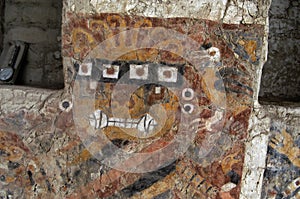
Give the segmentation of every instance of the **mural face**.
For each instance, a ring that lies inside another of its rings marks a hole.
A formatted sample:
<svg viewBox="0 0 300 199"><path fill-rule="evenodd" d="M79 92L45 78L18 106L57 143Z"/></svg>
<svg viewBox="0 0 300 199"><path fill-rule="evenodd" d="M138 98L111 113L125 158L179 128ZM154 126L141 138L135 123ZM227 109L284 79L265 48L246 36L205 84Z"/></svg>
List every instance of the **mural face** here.
<svg viewBox="0 0 300 199"><path fill-rule="evenodd" d="M29 175L27 169L14 173L7 170L1 170L1 175L5 177L22 175L27 183L22 184L20 194L39 197L44 195L63 198L239 198L244 157L245 153L244 144L247 137L248 123L253 104L253 79L258 63L264 30L262 26L229 25L206 20L183 18L152 18L114 14L96 14L90 15L66 13L66 22L63 26L63 52L66 63L66 81L72 89L73 101L69 99L60 100L63 96L59 94L52 94L58 98L40 106L39 110L33 115L30 111L16 122L11 120L15 115L0 118L0 125L6 127L11 126L16 131L26 125L25 136L15 135L28 145L31 156L25 157L36 165ZM9 190L16 190L11 182L4 185L5 197ZM33 142L27 132L36 133L40 138ZM3 166L10 163L1 151L0 158L4 157ZM7 152L7 143L0 145ZM14 141L17 146L22 142ZM37 123L47 123L42 126ZM43 155L34 156L38 153Z"/></svg>
<svg viewBox="0 0 300 199"><path fill-rule="evenodd" d="M225 93L223 89L215 90L212 79L207 79L205 74L201 75L197 70L201 70L214 75L214 80L221 80L218 75L218 71L213 67L217 64L212 61L219 50L214 48L215 54L210 55L206 49L201 50L198 44L184 35L161 28L145 28L120 32L121 33L104 41L91 51L88 57L79 67L79 74L74 87L75 95L75 123L79 124L78 128L88 132L89 136L98 137L103 143L104 137L98 136L101 131L107 139L109 134L118 138L126 136L128 140L135 140L139 142L138 148L143 149L135 151L141 153L150 144L166 136L170 137L166 141L165 151L169 152L167 160L158 160L155 165L146 159L161 158L163 151L153 151L156 155L145 155L140 154L135 157L141 159L147 168L137 168L136 166L128 168L120 165L116 167L111 164L112 160L106 161L109 166L121 170L136 172L147 172L157 169L174 160L184 153L200 129L207 125L210 130L212 125L222 126L226 108L226 103ZM147 49L162 50L169 52L182 61L177 64L132 60L126 61L119 57L138 49ZM111 47L107 44L116 42L120 38L135 42L124 45ZM211 111L211 116L205 121L199 117L202 112L208 109L209 104ZM140 43L136 38L142 31L144 35L142 45L137 48L136 43ZM91 128L86 128L87 124L84 119L89 114L89 125L100 132L91 131ZM112 144L113 150L120 152L121 156L129 156L123 150L119 150ZM166 37L162 39L153 37L158 32ZM200 102L200 96L206 99L207 104ZM103 159L103 154L94 153L99 159ZM200 78L193 81L187 79L192 76ZM208 85L213 86L213 93L208 89ZM90 86L88 92L84 89L86 84ZM103 57L109 58L113 61L99 59ZM86 135L81 135L84 140L89 140ZM100 101L108 99L108 105ZM205 91L201 86L207 84ZM173 49L173 45L182 47ZM95 109L94 104L100 106ZM85 104L91 104L90 108ZM89 141L85 144L90 145Z"/></svg>
<svg viewBox="0 0 300 199"><path fill-rule="evenodd" d="M75 91L74 118L78 129L83 132L80 136L91 155L102 161L106 166L129 173L142 173L126 186L117 183L121 180L129 182L129 177L115 176L112 180L119 192L114 192L104 189L97 193L101 196L112 194L116 197L153 197L162 194L172 197L228 197L237 198L239 193L244 152L243 141L246 137L253 92L251 72L258 63L262 29L255 31L245 26L222 25L208 21L188 19L166 19L125 16L114 14L102 14L91 16L81 16L69 14L70 21L64 31L70 33L65 35L64 54L78 60L74 91ZM152 182L147 176L159 171L165 174ZM178 142L178 137L185 137L189 137ZM166 183L170 183L175 186L162 186ZM145 182L143 188L135 188ZM161 186L160 190L152 191Z"/></svg>

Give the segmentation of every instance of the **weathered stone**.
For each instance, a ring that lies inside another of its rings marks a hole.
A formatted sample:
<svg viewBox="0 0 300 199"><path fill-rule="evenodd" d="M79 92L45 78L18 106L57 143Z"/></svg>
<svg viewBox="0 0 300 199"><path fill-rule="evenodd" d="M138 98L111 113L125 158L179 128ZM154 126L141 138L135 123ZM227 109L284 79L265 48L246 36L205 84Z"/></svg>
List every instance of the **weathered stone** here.
<svg viewBox="0 0 300 199"><path fill-rule="evenodd" d="M5 191L0 193L0 197L33 198L228 198L267 198L297 195L293 185L298 182L298 137L299 109L270 106L262 106L258 104L259 79L262 66L266 58L266 20L269 1L193 1L189 2L157 1L82 1L64 0L64 6L62 43L63 49L65 90L55 91L4 86L0 88L0 183ZM58 64L58 53L54 46L50 45L46 48L29 56L33 63L45 63L44 76L31 73L51 85L64 79L51 69ZM25 2L18 0L17 5L24 3L43 6L51 2L32 0ZM48 40L39 34L35 39L37 43L31 49L39 49L42 40ZM288 167L289 172L274 174L273 169L283 170ZM164 34L162 27L180 34ZM141 28L135 32L121 32L134 28ZM149 131L153 121L155 133ZM57 36L51 35L51 40L57 41ZM39 68L31 64L32 70ZM146 43L147 47L138 50ZM146 31L143 27L153 28ZM126 51L130 43L132 48ZM293 16L295 11L288 12Z"/></svg>
<svg viewBox="0 0 300 199"><path fill-rule="evenodd" d="M278 0L273 0L270 9L269 45L268 60L264 67L261 82L260 96L263 101L292 101L299 102L300 96L300 80L299 75L300 71L299 67L300 60L298 55L300 50L299 48L300 40L298 35L300 18L296 10L299 10L299 4L293 4L293 0L282 2Z"/></svg>

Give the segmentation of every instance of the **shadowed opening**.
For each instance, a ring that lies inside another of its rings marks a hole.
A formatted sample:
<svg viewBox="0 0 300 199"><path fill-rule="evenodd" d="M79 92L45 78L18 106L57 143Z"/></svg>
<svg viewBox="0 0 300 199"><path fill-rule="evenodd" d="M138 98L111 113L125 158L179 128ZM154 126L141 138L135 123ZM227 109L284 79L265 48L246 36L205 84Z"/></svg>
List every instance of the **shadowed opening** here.
<svg viewBox="0 0 300 199"><path fill-rule="evenodd" d="M263 69L259 99L261 103L272 102L276 102L276 104L281 104L285 101L292 102L300 102L300 58L299 54L300 50L299 24L300 20L299 13L300 6L299 1L291 0L289 1L273 0L270 8L269 15L270 28L268 42L269 46L268 53L268 59Z"/></svg>
<svg viewBox="0 0 300 199"><path fill-rule="evenodd" d="M64 87L63 65L62 63L61 48L62 0L4 0L0 2L0 19L1 23L0 40L0 84L5 84L22 85L34 87L54 89L60 89Z"/></svg>

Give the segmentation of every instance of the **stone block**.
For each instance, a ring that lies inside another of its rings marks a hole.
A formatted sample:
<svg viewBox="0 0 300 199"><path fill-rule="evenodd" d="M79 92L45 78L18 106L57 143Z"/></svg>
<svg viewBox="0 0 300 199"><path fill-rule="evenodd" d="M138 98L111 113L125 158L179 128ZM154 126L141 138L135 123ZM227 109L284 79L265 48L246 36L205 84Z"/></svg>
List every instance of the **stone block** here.
<svg viewBox="0 0 300 199"><path fill-rule="evenodd" d="M44 1L37 1L36 4L27 3L23 3L11 2L6 4L5 9L5 24L10 27L15 26L25 26L23 27L33 26L47 28L60 28L61 24L61 16L62 10L61 6L57 5L56 1L45 4Z"/></svg>
<svg viewBox="0 0 300 199"><path fill-rule="evenodd" d="M5 39L6 41L13 40L20 40L29 43L38 43L42 42L49 43L56 43L56 38L61 34L59 30L55 29L50 29L44 30L40 28L32 27L15 27L7 31L7 33Z"/></svg>
<svg viewBox="0 0 300 199"><path fill-rule="evenodd" d="M42 85L44 80L43 79L43 68L36 68L29 65L25 65L27 66L23 69L23 74L22 72L20 79L21 77L21 84L25 85L29 85L34 86Z"/></svg>
<svg viewBox="0 0 300 199"><path fill-rule="evenodd" d="M54 0L48 0L50 1L46 0L6 0L6 4L21 4L25 5L23 4L28 5L51 5Z"/></svg>

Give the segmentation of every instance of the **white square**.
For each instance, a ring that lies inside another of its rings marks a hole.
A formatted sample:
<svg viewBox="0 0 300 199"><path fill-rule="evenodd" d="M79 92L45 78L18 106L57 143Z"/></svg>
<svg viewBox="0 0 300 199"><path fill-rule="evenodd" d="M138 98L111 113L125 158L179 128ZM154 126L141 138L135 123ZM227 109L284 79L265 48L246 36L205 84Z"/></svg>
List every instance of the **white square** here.
<svg viewBox="0 0 300 199"><path fill-rule="evenodd" d="M118 79L119 73L120 68L119 67L118 65L104 64L103 65L104 68L103 73L103 77L106 78L114 79Z"/></svg>
<svg viewBox="0 0 300 199"><path fill-rule="evenodd" d="M134 79L147 80L148 78L148 70L149 66L148 64L144 65L140 65L130 64L130 79Z"/></svg>
<svg viewBox="0 0 300 199"><path fill-rule="evenodd" d="M92 63L90 62L88 63L82 63L79 68L78 74L81 76L91 76L92 70Z"/></svg>
<svg viewBox="0 0 300 199"><path fill-rule="evenodd" d="M98 82L96 81L91 81L90 84L90 89L92 90L96 90L98 85Z"/></svg>
<svg viewBox="0 0 300 199"><path fill-rule="evenodd" d="M171 67L166 66L162 67L159 67L158 70L158 80L162 82L169 82L176 83L177 81L177 75L178 69L174 67Z"/></svg>
<svg viewBox="0 0 300 199"><path fill-rule="evenodd" d="M155 87L155 94L161 94L161 87Z"/></svg>

